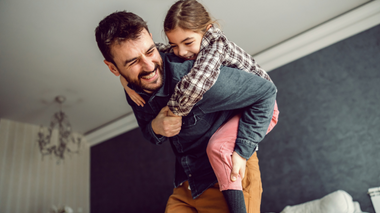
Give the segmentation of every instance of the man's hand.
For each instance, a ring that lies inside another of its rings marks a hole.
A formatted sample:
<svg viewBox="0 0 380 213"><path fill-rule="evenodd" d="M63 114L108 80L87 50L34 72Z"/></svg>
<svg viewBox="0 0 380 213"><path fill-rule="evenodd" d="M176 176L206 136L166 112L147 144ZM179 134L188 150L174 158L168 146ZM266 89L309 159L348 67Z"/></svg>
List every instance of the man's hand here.
<svg viewBox="0 0 380 213"><path fill-rule="evenodd" d="M231 181L236 181L239 174L243 180L245 174L246 164L246 159L242 157L237 153L234 151L232 155L232 168L231 177Z"/></svg>
<svg viewBox="0 0 380 213"><path fill-rule="evenodd" d="M155 119L152 120L152 128L155 133L156 134L161 135L167 137L171 137L176 135L180 132L182 123L182 117L176 115L172 113L168 106L164 106L166 107L162 108L158 115L157 115Z"/></svg>

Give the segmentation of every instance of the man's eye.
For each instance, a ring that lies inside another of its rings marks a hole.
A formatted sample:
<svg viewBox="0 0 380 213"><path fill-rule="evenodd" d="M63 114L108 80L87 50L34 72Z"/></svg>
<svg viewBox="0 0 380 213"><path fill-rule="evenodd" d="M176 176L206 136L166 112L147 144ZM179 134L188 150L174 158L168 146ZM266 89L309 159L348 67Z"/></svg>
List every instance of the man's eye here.
<svg viewBox="0 0 380 213"><path fill-rule="evenodd" d="M135 64L137 60L133 60L135 61L130 62L129 66L134 65Z"/></svg>

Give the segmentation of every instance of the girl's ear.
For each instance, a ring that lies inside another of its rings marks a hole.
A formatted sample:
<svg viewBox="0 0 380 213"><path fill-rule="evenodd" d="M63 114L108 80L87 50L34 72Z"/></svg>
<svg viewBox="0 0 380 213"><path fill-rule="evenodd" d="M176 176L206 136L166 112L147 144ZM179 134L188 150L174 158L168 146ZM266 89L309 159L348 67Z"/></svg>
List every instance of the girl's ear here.
<svg viewBox="0 0 380 213"><path fill-rule="evenodd" d="M207 26L207 30L209 30L212 26L212 24L211 24Z"/></svg>
<svg viewBox="0 0 380 213"><path fill-rule="evenodd" d="M116 76L119 76L120 74L118 70L115 65L111 62L104 60L104 62L112 73Z"/></svg>

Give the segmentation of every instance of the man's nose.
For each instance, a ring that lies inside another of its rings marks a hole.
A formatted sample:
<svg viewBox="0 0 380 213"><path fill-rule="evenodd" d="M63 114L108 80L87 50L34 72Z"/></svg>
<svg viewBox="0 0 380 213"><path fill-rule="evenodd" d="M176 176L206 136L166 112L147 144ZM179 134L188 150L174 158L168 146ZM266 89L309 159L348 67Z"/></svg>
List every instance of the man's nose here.
<svg viewBox="0 0 380 213"><path fill-rule="evenodd" d="M153 71L155 67L155 65L153 61L149 58L148 57L144 57L142 58L142 62L143 70L146 71Z"/></svg>

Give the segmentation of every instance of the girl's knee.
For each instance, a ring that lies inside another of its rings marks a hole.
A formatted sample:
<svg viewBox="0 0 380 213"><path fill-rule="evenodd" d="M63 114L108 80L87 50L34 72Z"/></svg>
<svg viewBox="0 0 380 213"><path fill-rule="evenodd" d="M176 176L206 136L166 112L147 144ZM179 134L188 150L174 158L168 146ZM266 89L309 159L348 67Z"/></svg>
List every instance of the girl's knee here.
<svg viewBox="0 0 380 213"><path fill-rule="evenodd" d="M206 149L206 152L209 157L212 156L217 155L220 149L220 147L217 142L216 144L214 140L210 140Z"/></svg>
<svg viewBox="0 0 380 213"><path fill-rule="evenodd" d="M235 138L231 138L233 137L229 138L226 138L214 140L210 140L210 141L207 147L206 151L209 158L212 157L226 158L230 158L234 150L235 144Z"/></svg>

